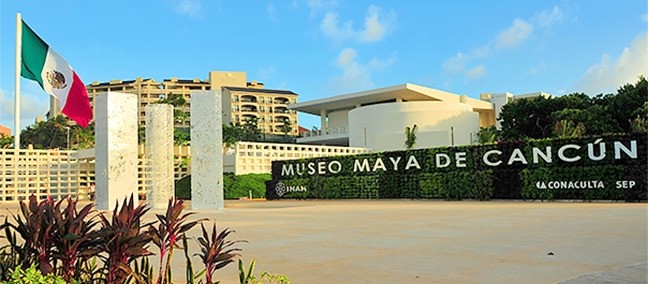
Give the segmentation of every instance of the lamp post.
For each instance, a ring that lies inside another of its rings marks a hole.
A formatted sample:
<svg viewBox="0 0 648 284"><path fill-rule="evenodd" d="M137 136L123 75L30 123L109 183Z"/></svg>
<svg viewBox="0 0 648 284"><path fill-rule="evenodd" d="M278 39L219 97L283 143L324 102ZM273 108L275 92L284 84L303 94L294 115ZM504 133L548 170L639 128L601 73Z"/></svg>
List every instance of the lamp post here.
<svg viewBox="0 0 648 284"><path fill-rule="evenodd" d="M70 142L70 128L69 126L65 126L66 131L67 133L67 137L66 142L67 140L67 145L66 149L69 150Z"/></svg>

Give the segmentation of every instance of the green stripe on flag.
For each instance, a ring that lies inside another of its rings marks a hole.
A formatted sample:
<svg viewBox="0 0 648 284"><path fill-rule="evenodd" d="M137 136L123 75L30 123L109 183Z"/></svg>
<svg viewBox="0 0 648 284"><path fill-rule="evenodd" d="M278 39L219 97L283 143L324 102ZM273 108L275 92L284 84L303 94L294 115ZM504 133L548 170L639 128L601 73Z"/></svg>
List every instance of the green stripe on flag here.
<svg viewBox="0 0 648 284"><path fill-rule="evenodd" d="M23 20L22 25L22 31L21 68L21 76L33 80L37 81L42 88L44 86L41 75L48 51L48 46Z"/></svg>

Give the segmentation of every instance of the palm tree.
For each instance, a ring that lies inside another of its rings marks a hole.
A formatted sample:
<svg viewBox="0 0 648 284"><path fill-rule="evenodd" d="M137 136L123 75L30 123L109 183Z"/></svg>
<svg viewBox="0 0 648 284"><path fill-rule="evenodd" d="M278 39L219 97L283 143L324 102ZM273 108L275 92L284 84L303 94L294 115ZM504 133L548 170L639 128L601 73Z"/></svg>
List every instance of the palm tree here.
<svg viewBox="0 0 648 284"><path fill-rule="evenodd" d="M417 125L415 124L410 128L409 126L405 127L405 133L406 139L404 143L407 150L413 149L416 144L417 136L416 132L417 130Z"/></svg>

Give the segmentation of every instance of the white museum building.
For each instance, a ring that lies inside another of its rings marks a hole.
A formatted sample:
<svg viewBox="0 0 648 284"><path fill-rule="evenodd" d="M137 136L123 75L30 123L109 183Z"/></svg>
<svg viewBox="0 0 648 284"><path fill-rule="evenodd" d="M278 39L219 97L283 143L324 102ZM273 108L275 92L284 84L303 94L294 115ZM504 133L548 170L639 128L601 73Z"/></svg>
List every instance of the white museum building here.
<svg viewBox="0 0 648 284"><path fill-rule="evenodd" d="M321 126L319 130L307 132L297 140L298 143L360 147L377 151L404 150L404 127L418 125L416 148L423 148L471 144L473 137L481 128L497 124L496 119L503 105L517 98L528 98L540 96L548 97L552 96L542 92L520 95L513 95L509 93L481 94L481 100L413 84L408 83L394 86L341 95L289 105L290 109L321 117Z"/></svg>

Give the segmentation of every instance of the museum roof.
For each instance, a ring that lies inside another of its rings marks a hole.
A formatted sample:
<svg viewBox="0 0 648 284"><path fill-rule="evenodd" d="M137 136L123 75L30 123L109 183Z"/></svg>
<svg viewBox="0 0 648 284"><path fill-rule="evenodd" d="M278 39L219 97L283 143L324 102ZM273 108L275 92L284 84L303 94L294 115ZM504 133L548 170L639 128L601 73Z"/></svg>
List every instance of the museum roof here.
<svg viewBox="0 0 648 284"><path fill-rule="evenodd" d="M409 83L404 84L341 95L321 99L298 103L290 105L289 108L295 110L316 115L320 115L321 110L329 111L334 110L352 109L359 106L382 103L394 102L397 98L405 102L416 101L437 101L457 103L463 102L472 106L474 110L481 109L493 109L492 104L488 102L475 99L460 95L421 86Z"/></svg>

